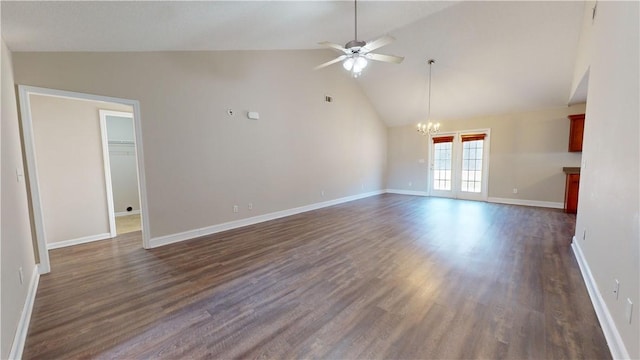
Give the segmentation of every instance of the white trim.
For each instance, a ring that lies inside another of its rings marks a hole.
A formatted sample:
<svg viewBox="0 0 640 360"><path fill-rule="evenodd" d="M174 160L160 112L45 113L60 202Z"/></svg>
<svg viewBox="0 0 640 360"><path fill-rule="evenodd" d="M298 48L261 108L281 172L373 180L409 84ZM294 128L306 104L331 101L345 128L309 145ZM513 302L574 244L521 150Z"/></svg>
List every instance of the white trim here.
<svg viewBox="0 0 640 360"><path fill-rule="evenodd" d="M117 236L117 232L115 220L115 215L111 171L109 153L108 136L106 118L108 114L105 110L99 108L100 127L103 158L103 167L105 179L105 183L108 212L109 230L111 238ZM128 113L131 117L134 115Z"/></svg>
<svg viewBox="0 0 640 360"><path fill-rule="evenodd" d="M148 216L148 207L144 163L140 105L139 101L105 96L29 86L18 85L22 132L24 142L25 154L29 183L29 189L31 193L31 203L33 211L33 220L40 263L38 267L41 274L47 273L51 271L47 245L47 241L44 226L43 210L41 202L40 188L35 156L35 146L30 105L30 95L35 94L65 98L124 104L132 107L134 116L134 126L140 201L142 210L141 219L143 248L149 248L150 235Z"/></svg>
<svg viewBox="0 0 640 360"><path fill-rule="evenodd" d="M519 199L503 198L490 197L486 200L491 203L496 203L513 205L517 205L537 207L553 208L558 209L564 209L564 203L532 200Z"/></svg>
<svg viewBox="0 0 640 360"><path fill-rule="evenodd" d="M33 270L29 285L29 287L25 301L14 337L14 339L9 352L9 359L21 359L24 348L35 300L39 281L40 274L38 266L36 265Z"/></svg>
<svg viewBox="0 0 640 360"><path fill-rule="evenodd" d="M47 248L48 250L60 248L65 247L97 241L108 239L112 238L111 233L103 233L101 234L92 235L74 239L50 243L47 244Z"/></svg>
<svg viewBox="0 0 640 360"><path fill-rule="evenodd" d="M249 218L242 219L219 224L206 227L168 235L152 238L150 241L151 248L157 247L191 239L233 229L268 221L297 214L314 210L339 204L385 193L385 190L379 190L322 202L270 213Z"/></svg>
<svg viewBox="0 0 640 360"><path fill-rule="evenodd" d="M630 359L629 354L606 304L597 286L597 284L593 276L586 259L579 244L574 235L572 243L572 248L578 264L589 295L607 342L611 354L614 359Z"/></svg>
<svg viewBox="0 0 640 360"><path fill-rule="evenodd" d="M412 190L392 189L386 189L385 192L387 193L404 195L423 196L429 196L427 191L416 191Z"/></svg>
<svg viewBox="0 0 640 360"><path fill-rule="evenodd" d="M136 215L141 213L141 211L139 210L131 210L133 211L129 211L119 212L115 213L115 217L120 217L132 215Z"/></svg>
<svg viewBox="0 0 640 360"><path fill-rule="evenodd" d="M29 189L31 193L31 199L33 214L34 231L36 236L36 241L38 245L38 253L40 261L39 268L40 273L46 273L50 272L50 265L48 253L46 246L47 241L44 226L43 211L41 202L39 179L37 172L35 153L35 142L31 116L31 111L29 95L30 95L29 87L18 85L22 130L25 152L25 156Z"/></svg>

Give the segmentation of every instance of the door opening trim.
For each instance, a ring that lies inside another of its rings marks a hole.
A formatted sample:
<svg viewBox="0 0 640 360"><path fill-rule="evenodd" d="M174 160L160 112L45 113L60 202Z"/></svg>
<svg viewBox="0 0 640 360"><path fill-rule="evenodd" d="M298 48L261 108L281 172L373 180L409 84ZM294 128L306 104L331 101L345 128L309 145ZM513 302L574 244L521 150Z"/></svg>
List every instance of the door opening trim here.
<svg viewBox="0 0 640 360"><path fill-rule="evenodd" d="M143 146L141 128L141 120L140 103L136 100L126 99L97 95L22 85L18 85L20 113L25 156L31 205L33 214L32 220L35 233L38 253L40 261L38 268L41 275L51 271L44 224L43 210L41 201L39 180L37 170L35 152L35 143L31 110L30 95L42 95L72 99L98 101L116 103L131 106L133 109L137 164L141 212L142 241L144 249L149 248L150 234L148 212L148 206L144 166Z"/></svg>

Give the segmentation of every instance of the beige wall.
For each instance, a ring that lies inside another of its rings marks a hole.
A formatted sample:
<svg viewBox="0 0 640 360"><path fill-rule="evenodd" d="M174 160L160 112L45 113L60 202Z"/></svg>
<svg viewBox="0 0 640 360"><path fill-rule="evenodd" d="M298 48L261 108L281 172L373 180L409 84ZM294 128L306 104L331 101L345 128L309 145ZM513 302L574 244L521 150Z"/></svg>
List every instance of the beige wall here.
<svg viewBox="0 0 640 360"><path fill-rule="evenodd" d="M418 134L414 125L391 127L388 130L388 167L387 188L394 190L414 191L422 193L426 196L428 189L428 169L429 153L428 139ZM424 160L423 164L419 161Z"/></svg>
<svg viewBox="0 0 640 360"><path fill-rule="evenodd" d="M580 166L580 153L568 153L569 121L566 115L584 113L585 104L575 106L503 115L478 117L469 119L455 119L441 121L443 132L491 128L490 144L489 181L488 194L490 198L538 201L560 203L564 202L565 175L562 171L562 166ZM428 138L420 136L413 125L389 128L389 173L388 188L393 189L427 192L429 146ZM518 194L513 194L513 188L518 188ZM420 159L425 159L425 163L419 163Z"/></svg>
<svg viewBox="0 0 640 360"><path fill-rule="evenodd" d="M31 95L30 100L35 146L35 152L44 222L44 229L47 243L53 243L72 240L109 233L109 223L99 113L99 109L131 111L130 107L123 105L91 101L76 100L51 96Z"/></svg>
<svg viewBox="0 0 640 360"><path fill-rule="evenodd" d="M23 84L139 100L141 105L143 144L151 237L168 235L230 221L384 188L387 130L357 84L338 66L316 71L310 69L334 55L325 51L231 51L225 52L111 53L15 53L16 82ZM259 111L261 120L247 120L246 111ZM232 118L226 114L228 107L236 111ZM325 95L334 96L331 104L324 101ZM239 214L231 211L236 204L241 208ZM248 203L253 203L253 210L248 210Z"/></svg>
<svg viewBox="0 0 640 360"><path fill-rule="evenodd" d="M636 2L602 2L598 3L598 13L592 29L592 55L590 62L588 97L586 113L583 158L576 230L577 242L582 250L600 292L631 358L640 359L640 186L640 148L639 144L640 54L640 26L639 22L640 4ZM631 324L626 321L625 304L627 297L633 301L633 316ZM620 289L617 301L612 291L614 279L620 280Z"/></svg>
<svg viewBox="0 0 640 360"><path fill-rule="evenodd" d="M589 0L584 2L584 10L581 30L576 59L574 67L574 72L572 80L572 84L570 93L572 97L587 74L589 67L592 54L592 39L593 9L597 3L595 0Z"/></svg>
<svg viewBox="0 0 640 360"><path fill-rule="evenodd" d="M25 176L16 177L16 169L20 174L24 174L13 74L11 54L2 39L1 50L1 122L0 126L1 166L1 202L0 219L1 226L0 237L1 276L0 303L1 320L0 359L8 358L27 295L30 281L34 273L35 267L34 255L29 217ZM20 284L18 270L22 266L24 283Z"/></svg>

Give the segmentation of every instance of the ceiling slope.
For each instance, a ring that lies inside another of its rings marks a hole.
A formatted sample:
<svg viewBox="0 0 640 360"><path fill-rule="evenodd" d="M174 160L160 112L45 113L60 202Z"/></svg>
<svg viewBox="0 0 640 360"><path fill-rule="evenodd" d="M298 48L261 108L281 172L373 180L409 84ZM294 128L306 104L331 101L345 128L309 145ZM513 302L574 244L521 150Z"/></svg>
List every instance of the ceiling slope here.
<svg viewBox="0 0 640 360"><path fill-rule="evenodd" d="M384 48L384 53L405 56L405 61L400 66L373 62L357 80L384 121L391 126L415 123L426 120L427 58L437 59L433 69L432 116L433 120L532 110L567 105L585 2L554 1L546 2L511 1L486 2L390 1L359 1L359 38L369 40L388 33L398 40ZM136 1L92 2L74 1L12 2L2 1L2 35L11 51L143 51L320 49L318 42L325 40L341 44L353 39L353 3L349 1L238 1L186 2ZM310 68L336 56L331 50L318 51L318 63L310 64Z"/></svg>

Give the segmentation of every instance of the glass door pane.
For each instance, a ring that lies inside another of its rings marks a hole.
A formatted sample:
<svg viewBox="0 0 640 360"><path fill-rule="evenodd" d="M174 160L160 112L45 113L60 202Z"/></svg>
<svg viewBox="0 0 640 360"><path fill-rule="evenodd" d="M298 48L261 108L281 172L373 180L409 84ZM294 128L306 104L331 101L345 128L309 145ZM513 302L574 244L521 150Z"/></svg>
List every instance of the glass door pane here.
<svg viewBox="0 0 640 360"><path fill-rule="evenodd" d="M434 144L434 177L433 185L434 190L451 190L452 151L452 145L451 141L446 143L438 143Z"/></svg>
<svg viewBox="0 0 640 360"><path fill-rule="evenodd" d="M463 141L462 157L461 186L460 190L463 192L480 193L482 190L482 182L483 176L482 172L483 166L483 148L484 140L476 140L472 141Z"/></svg>

